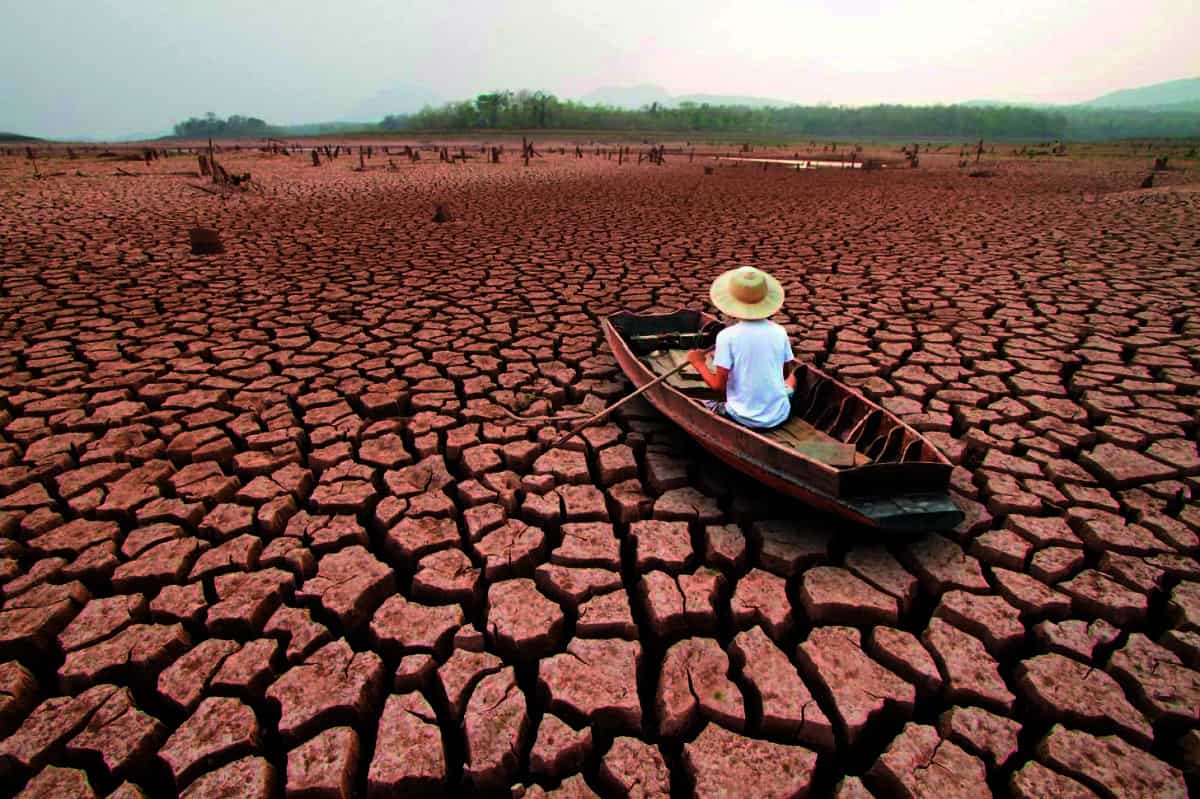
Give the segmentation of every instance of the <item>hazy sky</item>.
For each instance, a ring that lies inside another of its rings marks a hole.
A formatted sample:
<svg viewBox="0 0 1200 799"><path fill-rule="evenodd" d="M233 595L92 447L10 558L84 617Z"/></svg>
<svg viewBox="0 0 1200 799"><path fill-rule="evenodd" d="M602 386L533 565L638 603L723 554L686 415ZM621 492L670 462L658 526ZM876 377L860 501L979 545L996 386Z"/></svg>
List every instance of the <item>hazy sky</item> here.
<svg viewBox="0 0 1200 799"><path fill-rule="evenodd" d="M981 98L1057 102L1079 102L1116 89L1200 75L1200 3L1195 0L925 0L760 0L630 1L535 3L477 0L408 4L394 0L240 0L14 0L0 5L0 130L47 136L114 136L168 131L173 122L208 111L249 114L282 123L343 119L366 97L404 83L425 88L448 100L495 88L544 88L568 98L605 86L656 83L674 94L721 93L840 104L950 102Z"/></svg>

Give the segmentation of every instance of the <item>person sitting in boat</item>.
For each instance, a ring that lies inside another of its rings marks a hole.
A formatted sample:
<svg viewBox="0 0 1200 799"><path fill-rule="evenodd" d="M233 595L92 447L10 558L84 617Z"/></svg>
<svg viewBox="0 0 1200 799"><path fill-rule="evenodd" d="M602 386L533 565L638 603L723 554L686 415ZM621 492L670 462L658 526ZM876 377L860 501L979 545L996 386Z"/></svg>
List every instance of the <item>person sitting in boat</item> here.
<svg viewBox="0 0 1200 799"><path fill-rule="evenodd" d="M771 428L786 422L791 412L791 399L795 389L794 357L786 329L768 318L779 310L784 300L784 291L777 279L757 268L746 266L725 272L713 282L710 293L713 304L726 315L739 321L722 330L717 336L712 369L707 365L708 350L691 350L687 357L708 386L725 395L724 401L705 401L706 407L749 428Z"/></svg>

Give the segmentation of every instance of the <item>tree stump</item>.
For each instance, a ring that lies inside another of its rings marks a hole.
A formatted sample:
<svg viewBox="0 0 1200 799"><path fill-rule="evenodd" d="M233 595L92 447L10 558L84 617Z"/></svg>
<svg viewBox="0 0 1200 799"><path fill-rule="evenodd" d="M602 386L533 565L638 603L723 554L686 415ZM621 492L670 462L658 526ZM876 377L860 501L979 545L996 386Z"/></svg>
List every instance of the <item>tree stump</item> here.
<svg viewBox="0 0 1200 799"><path fill-rule="evenodd" d="M312 166L316 167L320 166L320 157L316 148L311 151L312 161Z"/></svg>
<svg viewBox="0 0 1200 799"><path fill-rule="evenodd" d="M439 224L453 221L453 215L446 203L437 203L435 206L435 213L433 217L433 221Z"/></svg>
<svg viewBox="0 0 1200 799"><path fill-rule="evenodd" d="M191 253L195 255L207 255L224 253L225 249L219 235L218 231L208 228L194 228L189 230L189 238L191 246Z"/></svg>
<svg viewBox="0 0 1200 799"><path fill-rule="evenodd" d="M1143 180L1141 184L1141 188L1146 189L1153 188L1155 174L1151 173Z"/></svg>

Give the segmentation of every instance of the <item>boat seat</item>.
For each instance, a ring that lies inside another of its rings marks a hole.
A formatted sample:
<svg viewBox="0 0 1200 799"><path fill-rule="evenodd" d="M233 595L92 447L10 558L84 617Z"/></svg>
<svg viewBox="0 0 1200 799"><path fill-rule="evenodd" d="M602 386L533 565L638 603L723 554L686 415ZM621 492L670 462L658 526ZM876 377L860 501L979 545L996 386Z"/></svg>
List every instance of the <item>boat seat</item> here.
<svg viewBox="0 0 1200 799"><path fill-rule="evenodd" d="M835 467L859 466L870 462L870 458L856 450L853 445L847 444L816 428L800 416L793 415L790 419L777 427L767 430L757 431L766 437L770 438L811 458Z"/></svg>

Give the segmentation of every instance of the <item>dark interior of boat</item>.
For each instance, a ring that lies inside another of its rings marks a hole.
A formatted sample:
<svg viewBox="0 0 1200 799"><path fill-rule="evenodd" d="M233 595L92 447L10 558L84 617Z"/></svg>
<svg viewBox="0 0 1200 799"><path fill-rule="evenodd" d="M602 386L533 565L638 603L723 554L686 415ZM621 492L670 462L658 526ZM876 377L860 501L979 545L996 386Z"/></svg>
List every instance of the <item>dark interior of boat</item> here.
<svg viewBox="0 0 1200 799"><path fill-rule="evenodd" d="M809 458L840 469L876 464L937 461L936 453L922 439L900 424L893 416L806 364L800 364L797 373L797 388L791 418L776 428L756 432ZM697 312L685 310L670 314L647 316L620 314L610 317L610 322L642 362L656 375L667 373L685 361L688 350L711 348L722 325ZM690 365L665 380L671 387L698 401L720 398Z"/></svg>

